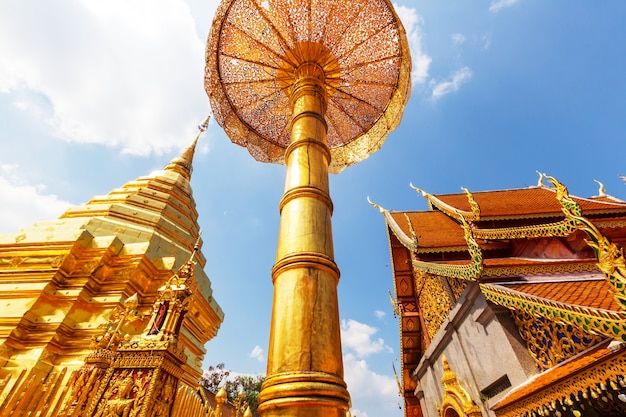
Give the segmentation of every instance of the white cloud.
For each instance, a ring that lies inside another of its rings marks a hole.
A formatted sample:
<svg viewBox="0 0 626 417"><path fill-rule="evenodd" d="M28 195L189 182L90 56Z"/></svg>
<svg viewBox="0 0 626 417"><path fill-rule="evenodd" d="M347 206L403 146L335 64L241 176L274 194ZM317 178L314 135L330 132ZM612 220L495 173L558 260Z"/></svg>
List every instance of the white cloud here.
<svg viewBox="0 0 626 417"><path fill-rule="evenodd" d="M422 51L421 38L421 29L419 25L422 21L421 17L417 13L416 9L405 6L394 4L394 7L405 29L408 41L412 59L412 84L420 84L425 82L428 76L428 72L432 58Z"/></svg>
<svg viewBox="0 0 626 417"><path fill-rule="evenodd" d="M488 50L491 45L492 35L490 34L486 34L482 36L483 46L483 50Z"/></svg>
<svg viewBox="0 0 626 417"><path fill-rule="evenodd" d="M492 1L489 7L489 11L495 13L500 11L501 9L512 6L518 2L518 0L496 0Z"/></svg>
<svg viewBox="0 0 626 417"><path fill-rule="evenodd" d="M386 315L385 311L377 310L374 313L375 317L379 319L383 319Z"/></svg>
<svg viewBox="0 0 626 417"><path fill-rule="evenodd" d="M455 33L451 35L451 38L454 44L458 44L459 45L464 43L466 39L465 35L464 35L461 33Z"/></svg>
<svg viewBox="0 0 626 417"><path fill-rule="evenodd" d="M444 95L457 91L463 83L470 79L473 75L471 69L467 67L463 67L455 72L450 79L433 84L432 97L436 99Z"/></svg>
<svg viewBox="0 0 626 417"><path fill-rule="evenodd" d="M397 409L402 400L399 396L398 387L395 377L391 376L378 374L370 369L366 361L362 359L357 359L353 354L346 354L343 358L345 373L345 381L351 396L352 403L354 407L351 411L354 417L365 417L368 415L360 410L364 409L371 410L382 410L381 415L390 414L393 409Z"/></svg>
<svg viewBox="0 0 626 417"><path fill-rule="evenodd" d="M90 1L68 2L37 2L25 0L18 2L3 2L0 9L0 93L24 92L26 97L41 96L43 100L15 103L18 108L30 113L34 120L46 124L53 134L67 141L94 143L120 147L124 152L138 154L161 153L183 146L195 132L195 127L210 109L203 87L204 47L195 30L195 23L187 5L181 0L152 1L148 0L94 2Z"/></svg>
<svg viewBox="0 0 626 417"><path fill-rule="evenodd" d="M256 345L253 349L249 355L249 357L250 357L259 361L259 362L263 362L265 361L264 350L258 345Z"/></svg>
<svg viewBox="0 0 626 417"><path fill-rule="evenodd" d="M17 165L0 165L0 194L2 202L0 206L0 233L9 233L16 232L21 228L42 220L58 218L71 204L60 199L54 194L45 194L45 185L32 185L24 183L16 173L20 171Z"/></svg>
<svg viewBox="0 0 626 417"><path fill-rule="evenodd" d="M392 348L385 344L384 340L381 338L374 340L370 339L378 332L378 329L363 323L350 319L341 321L341 338L344 348L348 348L354 351L359 358L363 358L368 356L373 353L384 351L392 352Z"/></svg>

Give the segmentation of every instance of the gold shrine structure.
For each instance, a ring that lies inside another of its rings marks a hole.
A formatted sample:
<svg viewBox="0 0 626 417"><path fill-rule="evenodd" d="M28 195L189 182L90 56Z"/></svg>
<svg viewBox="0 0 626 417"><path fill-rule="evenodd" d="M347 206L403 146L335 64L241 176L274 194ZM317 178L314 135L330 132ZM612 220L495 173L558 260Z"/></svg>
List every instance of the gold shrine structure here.
<svg viewBox="0 0 626 417"><path fill-rule="evenodd" d="M588 198L571 196L566 187L553 177L540 174L539 183L530 188L453 194L433 195L415 188L428 201L429 211L391 212L373 203L383 214L388 229L395 293L391 300L400 324L401 346L401 375L398 379L407 417L545 417L616 417L626 415L626 262L623 251L626 240L626 202L608 195L601 184L599 195Z"/></svg>
<svg viewBox="0 0 626 417"><path fill-rule="evenodd" d="M203 269L205 261L200 250L200 227L190 184L194 150L200 133L207 128L207 117L192 145L163 169L130 182L104 196L96 196L84 205L68 209L58 220L39 222L16 233L0 235L0 417L117 417L198 416L215 417L243 415L226 402L225 392L214 395L199 387L206 342L216 335L225 315L212 295L211 284Z"/></svg>
<svg viewBox="0 0 626 417"><path fill-rule="evenodd" d="M398 126L409 95L411 63L405 32L389 0L304 0L295 2L283 0L223 0L218 8L207 44L205 85L216 120L235 144L245 146L258 161L287 164L284 193L279 205L280 223L276 261L271 274L274 290L268 352L267 375L258 398L261 416L345 417L350 407L350 398L344 381L337 293L339 270L334 260L331 220L333 206L329 190L329 173L335 173L365 158L380 148L388 133Z"/></svg>

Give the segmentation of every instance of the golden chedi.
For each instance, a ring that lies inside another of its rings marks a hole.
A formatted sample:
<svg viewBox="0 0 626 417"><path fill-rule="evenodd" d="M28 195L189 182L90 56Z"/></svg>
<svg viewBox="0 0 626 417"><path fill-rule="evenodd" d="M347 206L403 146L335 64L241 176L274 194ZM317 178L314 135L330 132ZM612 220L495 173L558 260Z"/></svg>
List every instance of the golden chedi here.
<svg viewBox="0 0 626 417"><path fill-rule="evenodd" d="M96 348L115 354L119 340L110 341L111 337L140 335L149 324L152 310L159 297L159 290L194 253L194 243L199 241L198 217L190 185L191 167L197 136L192 145L163 169L125 184L103 196L96 196L84 205L70 208L58 220L39 222L16 233L0 235L0 417L35 415L43 417L61 415L62 404L71 391L68 384L78 378L77 372ZM177 346L186 358L178 363L179 390L195 390L200 377L206 342L215 336L223 319L223 312L213 297L209 279L203 270L204 258L197 251L193 268L194 289L185 319L177 323ZM118 316L126 299L125 309L134 313L122 318ZM206 129L206 120L199 131Z"/></svg>

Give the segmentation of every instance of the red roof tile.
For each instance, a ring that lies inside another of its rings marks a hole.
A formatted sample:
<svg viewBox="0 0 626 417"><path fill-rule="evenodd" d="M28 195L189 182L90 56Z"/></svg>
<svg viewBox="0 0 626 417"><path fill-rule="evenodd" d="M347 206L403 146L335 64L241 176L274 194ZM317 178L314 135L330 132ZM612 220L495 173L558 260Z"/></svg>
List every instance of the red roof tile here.
<svg viewBox="0 0 626 417"><path fill-rule="evenodd" d="M506 285L508 288L534 296L569 304L578 305L601 309L617 311L622 310L613 297L612 287L605 279L600 280L580 281L567 281L543 283L538 282L519 284L512 284Z"/></svg>
<svg viewBox="0 0 626 417"><path fill-rule="evenodd" d="M514 218L535 217L555 215L562 216L561 206L556 197L555 190L544 187L532 187L532 188L478 192L471 193L481 209L481 219L493 217L509 217ZM626 202L620 202L607 199L592 199L582 198L571 196L582 208L584 213L612 211L626 212ZM471 211L466 193L457 194L437 195L435 197L447 204L463 211Z"/></svg>

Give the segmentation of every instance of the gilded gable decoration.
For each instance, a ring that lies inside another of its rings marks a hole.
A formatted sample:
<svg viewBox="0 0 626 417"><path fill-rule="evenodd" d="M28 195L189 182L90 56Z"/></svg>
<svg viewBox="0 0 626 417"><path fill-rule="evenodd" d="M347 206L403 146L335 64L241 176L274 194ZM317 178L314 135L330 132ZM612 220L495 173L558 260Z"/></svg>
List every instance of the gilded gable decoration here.
<svg viewBox="0 0 626 417"><path fill-rule="evenodd" d="M441 401L440 414L441 417L482 417L482 413L478 407L474 402L468 393L458 380L456 375L451 369L445 355L442 359L443 370L442 383L444 389L444 393Z"/></svg>

